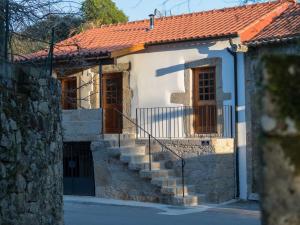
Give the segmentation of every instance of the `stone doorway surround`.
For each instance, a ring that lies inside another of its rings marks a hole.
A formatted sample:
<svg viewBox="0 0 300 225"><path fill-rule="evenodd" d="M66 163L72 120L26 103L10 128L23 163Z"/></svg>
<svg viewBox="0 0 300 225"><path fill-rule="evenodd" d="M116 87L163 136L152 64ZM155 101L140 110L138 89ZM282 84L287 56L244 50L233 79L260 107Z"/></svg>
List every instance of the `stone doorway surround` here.
<svg viewBox="0 0 300 225"><path fill-rule="evenodd" d="M102 68L102 72L103 74L108 73L122 73L122 82L123 88L122 86L123 92L122 94L123 98L123 114L124 114L130 118L131 118L131 107L132 91L130 88L130 72L131 64L129 63L118 63L120 64L103 65ZM132 127L131 123L127 120L123 118L123 133L132 133L136 127ZM92 71L95 73L99 74L99 67L94 67Z"/></svg>
<svg viewBox="0 0 300 225"><path fill-rule="evenodd" d="M231 100L232 97L230 93L223 92L223 85L222 62L222 58L218 57L213 58L206 58L184 63L184 80L185 92L176 92L171 94L171 100L170 98L171 103L180 104L184 106L193 106L193 69L198 68L210 66L214 66L216 69L216 96L218 112L218 116L217 120L218 122L217 129L218 135L222 135L222 130L224 122L224 118L222 115L220 110L223 109L223 100ZM194 131L189 130L185 130L187 134ZM192 130L193 124L190 125Z"/></svg>

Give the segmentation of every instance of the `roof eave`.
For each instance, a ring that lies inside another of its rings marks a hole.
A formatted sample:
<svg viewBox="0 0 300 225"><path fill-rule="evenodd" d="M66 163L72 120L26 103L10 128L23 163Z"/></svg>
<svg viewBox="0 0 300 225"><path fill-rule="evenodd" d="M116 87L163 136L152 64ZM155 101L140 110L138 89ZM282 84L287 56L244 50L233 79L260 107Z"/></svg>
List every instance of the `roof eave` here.
<svg viewBox="0 0 300 225"><path fill-rule="evenodd" d="M277 44L289 42L293 42L299 40L300 40L300 34L298 34L298 35L282 37L278 37L266 39L260 39L253 41L246 42L245 45L247 45L249 47L258 47L264 45Z"/></svg>
<svg viewBox="0 0 300 225"><path fill-rule="evenodd" d="M89 61L94 60L98 60L111 58L109 52L99 52L99 53L79 54L72 54L55 56L53 59L53 64L62 63L67 62L74 61L78 60L78 62L81 60ZM44 64L48 57L39 57L30 59L25 59L18 61L15 62L18 64L31 64L40 65Z"/></svg>
<svg viewBox="0 0 300 225"><path fill-rule="evenodd" d="M149 42L145 44L145 47L157 45L170 44L175 43L179 43L195 41L210 41L214 40L216 41L222 39L238 38L239 37L238 33L228 33L230 34L218 35L214 35L202 37L198 37L188 38L173 40L168 40L153 42Z"/></svg>

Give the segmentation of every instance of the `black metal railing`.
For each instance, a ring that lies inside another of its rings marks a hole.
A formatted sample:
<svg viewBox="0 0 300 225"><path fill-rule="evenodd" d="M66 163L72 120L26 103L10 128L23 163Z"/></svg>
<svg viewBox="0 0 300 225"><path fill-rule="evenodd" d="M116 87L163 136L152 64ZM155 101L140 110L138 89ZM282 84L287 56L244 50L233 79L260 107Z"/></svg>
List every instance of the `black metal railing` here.
<svg viewBox="0 0 300 225"><path fill-rule="evenodd" d="M138 124L136 132L138 138L147 138L147 133L149 133L157 138L166 138L170 139L175 138L182 138L209 137L215 136L218 137L225 137L232 138L232 106L226 105L219 107L215 105L203 105L201 106L191 106L169 107L138 108L136 110L136 123Z"/></svg>
<svg viewBox="0 0 300 225"><path fill-rule="evenodd" d="M123 121L123 123L119 125L120 131L118 137L118 144L120 148L121 146L121 138L120 138L122 131L122 129L124 129L123 125L124 124L123 118L124 118L128 121L137 129L142 130L145 135L147 135L148 141L148 147L149 165L149 171L152 171L152 157L151 144L151 140L153 140L158 144L160 145L162 151L166 150L171 153L177 158L181 161L181 174L182 190L182 194L184 198L185 196L185 162L184 158L177 153L173 150L160 141L150 133L147 131L142 127L135 122L130 118L117 109L114 109L119 115L122 119L118 120L121 121Z"/></svg>

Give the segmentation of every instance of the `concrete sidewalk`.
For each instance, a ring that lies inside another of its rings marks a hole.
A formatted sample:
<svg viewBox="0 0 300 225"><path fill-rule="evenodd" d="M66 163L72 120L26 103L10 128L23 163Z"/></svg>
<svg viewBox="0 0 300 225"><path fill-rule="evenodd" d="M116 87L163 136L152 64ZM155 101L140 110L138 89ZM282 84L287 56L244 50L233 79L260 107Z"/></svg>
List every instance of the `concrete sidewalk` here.
<svg viewBox="0 0 300 225"><path fill-rule="evenodd" d="M260 225L260 212L257 204L252 202L231 202L226 204L216 205L203 205L196 207L189 208L183 207L177 207L160 204L106 199L102 199L91 197L80 197L64 196L65 208L65 224L68 225L169 225L190 225L194 224L201 225Z"/></svg>

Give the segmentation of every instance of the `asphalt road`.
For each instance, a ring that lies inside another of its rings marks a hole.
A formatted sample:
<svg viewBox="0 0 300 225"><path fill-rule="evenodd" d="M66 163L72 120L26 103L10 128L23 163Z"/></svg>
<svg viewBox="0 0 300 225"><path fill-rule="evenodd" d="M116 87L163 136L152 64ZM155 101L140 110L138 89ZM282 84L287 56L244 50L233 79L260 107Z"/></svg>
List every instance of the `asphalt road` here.
<svg viewBox="0 0 300 225"><path fill-rule="evenodd" d="M118 205L112 205L108 203L104 204L83 202L75 202L65 201L65 225L191 225L195 224L200 225L260 225L260 214L257 205L252 203L236 203L224 206L221 206L204 209L193 209L187 210L180 208L171 207L164 209L150 207L141 207Z"/></svg>

